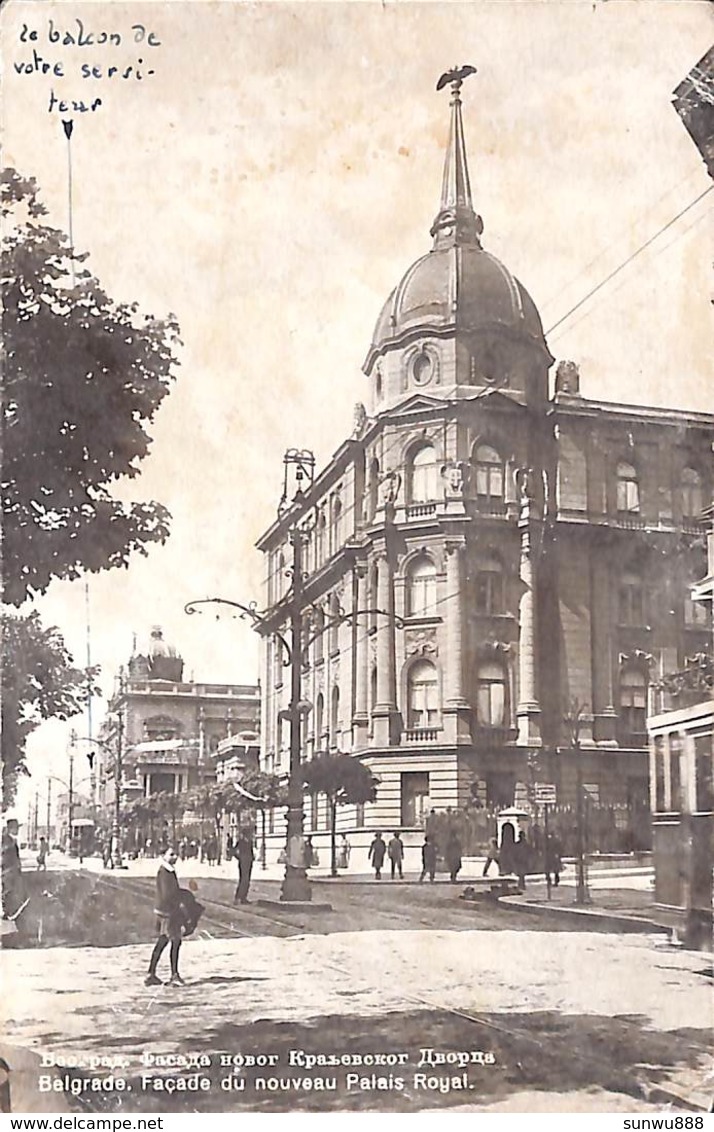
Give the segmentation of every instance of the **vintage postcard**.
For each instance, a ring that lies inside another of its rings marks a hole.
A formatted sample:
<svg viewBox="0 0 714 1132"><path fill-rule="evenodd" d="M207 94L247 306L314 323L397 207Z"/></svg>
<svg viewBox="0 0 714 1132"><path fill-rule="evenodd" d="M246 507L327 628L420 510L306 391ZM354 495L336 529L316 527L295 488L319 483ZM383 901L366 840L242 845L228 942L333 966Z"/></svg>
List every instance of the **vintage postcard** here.
<svg viewBox="0 0 714 1132"><path fill-rule="evenodd" d="M7 0L2 6L3 716L1 1112L142 1118L185 1113L667 1113L698 1129L712 1106L713 587L712 208L714 201L714 19L707 3L646 1L279 2Z"/></svg>

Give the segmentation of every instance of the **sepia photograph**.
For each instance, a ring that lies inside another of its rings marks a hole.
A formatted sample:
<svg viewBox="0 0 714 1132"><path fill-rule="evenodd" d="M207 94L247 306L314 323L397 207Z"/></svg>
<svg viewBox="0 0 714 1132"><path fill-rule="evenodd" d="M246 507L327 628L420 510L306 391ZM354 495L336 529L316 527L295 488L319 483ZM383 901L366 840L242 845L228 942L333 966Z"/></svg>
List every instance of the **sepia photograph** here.
<svg viewBox="0 0 714 1132"><path fill-rule="evenodd" d="M714 8L695 0L6 0L0 7L2 186L2 785L0 1113L132 1118L122 1127L161 1128L161 1115L305 1113L666 1114L697 1130L714 1109L712 896L714 861L714 249Z"/></svg>

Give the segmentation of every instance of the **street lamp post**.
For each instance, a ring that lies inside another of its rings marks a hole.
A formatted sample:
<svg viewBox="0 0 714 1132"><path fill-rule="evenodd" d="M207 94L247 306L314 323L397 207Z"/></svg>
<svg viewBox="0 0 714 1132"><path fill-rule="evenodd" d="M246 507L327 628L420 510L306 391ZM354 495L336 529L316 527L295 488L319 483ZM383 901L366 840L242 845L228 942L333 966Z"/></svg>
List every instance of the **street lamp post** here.
<svg viewBox="0 0 714 1132"><path fill-rule="evenodd" d="M286 864L284 877L281 888L281 901L309 901L311 897L311 886L307 876L303 847L304 818L303 803L303 786L300 775L301 759L301 716L300 712L302 665L302 614L303 592L302 542L304 535L298 529L292 529L290 539L293 549L293 560L292 593L290 607L291 678L288 717L290 728Z"/></svg>
<svg viewBox="0 0 714 1132"><path fill-rule="evenodd" d="M303 816L303 791L300 776L301 754L301 696L303 571L302 562L302 532L294 529L291 533L291 543L293 547L292 586L290 605L290 641L279 633L275 633L286 652L291 671L290 702L285 714L290 726L290 762L288 788L287 838L285 875L281 889L281 900L306 902L311 900L311 889L302 852ZM259 612L255 604L247 605L225 598L209 598L188 603L184 611L193 615L203 604L217 604L239 609L241 617L248 617L256 631L265 635L268 614Z"/></svg>
<svg viewBox="0 0 714 1132"><path fill-rule="evenodd" d="M337 625L367 614L384 614L399 628L405 623L391 611L383 609L358 609L348 613L340 609L335 615L328 618L323 626L305 641L303 633L305 597L303 567L303 543L312 531L310 527L293 524L288 535L293 552L291 575L292 585L285 604L280 603L261 612L254 601L248 605L220 597L208 598L187 603L185 613L192 614L206 604L224 605L238 610L240 618L248 618L257 632L264 636L274 635L284 649L291 672L289 705L282 715L288 721L290 730L287 827L285 872L281 888L281 901L302 902L311 900L311 885L307 874L304 850L303 784L301 774L302 721L308 707L300 697L304 654L317 637ZM284 488L278 511L280 517L287 515L293 505L304 500L303 481L311 485L314 477L315 457L309 450L288 449L284 457ZM295 469L296 492L292 503L288 502L288 480L291 467ZM282 612L280 623L289 620L289 640L275 628L275 623Z"/></svg>

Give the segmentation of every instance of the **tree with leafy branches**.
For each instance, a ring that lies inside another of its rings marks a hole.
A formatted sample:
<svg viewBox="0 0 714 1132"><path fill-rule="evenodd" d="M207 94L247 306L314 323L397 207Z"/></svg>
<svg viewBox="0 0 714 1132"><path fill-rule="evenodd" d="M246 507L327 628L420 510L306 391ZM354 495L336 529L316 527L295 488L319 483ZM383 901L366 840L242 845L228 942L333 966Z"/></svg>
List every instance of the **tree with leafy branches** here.
<svg viewBox="0 0 714 1132"><path fill-rule="evenodd" d="M118 303L109 298L63 233L47 224L35 181L7 168L0 175L0 214L3 224L0 253L3 332L0 350L3 459L1 482L3 539L2 602L17 607L45 592L52 579L75 579L83 574L126 564L131 553L168 537L169 512L154 501L126 503L116 496L116 486L139 475L138 463L147 455L152 441L147 428L170 388L179 340L176 320L141 315L136 304ZM4 672L2 734L4 808L13 800L18 773L25 771L25 742L30 731L46 718L68 718L82 711L95 674L76 669L57 629L44 629L36 613L23 617L2 611Z"/></svg>
<svg viewBox="0 0 714 1132"><path fill-rule="evenodd" d="M25 747L29 735L44 721L53 718L66 720L83 711L90 690L94 696L100 691L93 683L96 669L88 671L75 668L58 629L43 627L38 613L34 611L27 615L6 613L3 617L2 654L2 728L1 739L3 808L8 808L14 800L18 775L27 772L25 764Z"/></svg>
<svg viewBox="0 0 714 1132"><path fill-rule="evenodd" d="M4 379L2 397L4 444L2 479L3 532L3 601L15 605L44 592L53 578L71 579L126 563L132 551L146 552L146 543L166 541L169 513L157 502L124 502L115 495L117 485L140 474L138 464L148 453L152 439L146 429L170 389L180 336L174 317L164 320L140 314L136 304L114 302L84 265L88 256L75 252L64 233L40 221L46 213L34 182L7 168L0 177L0 213L3 219L2 262L3 339L1 359Z"/></svg>
<svg viewBox="0 0 714 1132"><path fill-rule="evenodd" d="M354 755L325 753L319 755L301 766L302 780L308 792L315 795L324 795L327 801L330 818L331 872L332 877L337 876L336 820L338 806L348 804L361 804L375 802L379 780Z"/></svg>

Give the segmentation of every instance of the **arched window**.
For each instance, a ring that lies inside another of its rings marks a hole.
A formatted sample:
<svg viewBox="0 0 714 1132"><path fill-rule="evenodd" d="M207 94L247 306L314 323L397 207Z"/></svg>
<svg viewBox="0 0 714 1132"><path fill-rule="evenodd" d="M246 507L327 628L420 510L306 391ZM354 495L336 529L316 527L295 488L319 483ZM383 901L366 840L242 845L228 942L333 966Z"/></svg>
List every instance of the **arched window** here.
<svg viewBox="0 0 714 1132"><path fill-rule="evenodd" d="M335 747L339 746L339 722L340 694L338 686L334 686L331 695L330 739L330 746Z"/></svg>
<svg viewBox="0 0 714 1132"><path fill-rule="evenodd" d="M620 582L619 595L619 624L627 626L641 626L645 624L645 596L643 579L640 571L629 569L623 572Z"/></svg>
<svg viewBox="0 0 714 1132"><path fill-rule="evenodd" d="M436 610L436 567L430 558L421 557L412 561L407 570L406 583L406 611L408 616L432 616Z"/></svg>
<svg viewBox="0 0 714 1132"><path fill-rule="evenodd" d="M316 526L315 535L315 566L317 570L325 562L326 548L326 520L323 508L319 514Z"/></svg>
<svg viewBox="0 0 714 1132"><path fill-rule="evenodd" d="M339 629L340 603L337 594L333 593L330 598L329 605L329 628L328 632L329 638L329 648L331 654L339 650Z"/></svg>
<svg viewBox="0 0 714 1132"><path fill-rule="evenodd" d="M682 514L683 518L698 518L703 510L703 501L701 477L695 469L688 467L682 470L680 482Z"/></svg>
<svg viewBox="0 0 714 1132"><path fill-rule="evenodd" d="M324 638L325 618L322 608L316 608L313 618L314 650L314 658L316 662L322 661L324 653Z"/></svg>
<svg viewBox="0 0 714 1132"><path fill-rule="evenodd" d="M342 544L342 517L343 509L340 497L336 495L332 503L331 520L331 552L336 553L340 548Z"/></svg>
<svg viewBox="0 0 714 1132"><path fill-rule="evenodd" d="M410 669L408 675L408 727L412 730L434 728L439 725L439 696L437 672L433 664L427 661L417 661Z"/></svg>
<svg viewBox="0 0 714 1132"><path fill-rule="evenodd" d="M484 662L479 665L477 672L477 714L479 723L483 726L502 727L506 725L506 673L503 667L495 662Z"/></svg>
<svg viewBox="0 0 714 1132"><path fill-rule="evenodd" d="M320 692L317 697L315 705L315 727L314 731L315 747L315 752L319 754L322 744L322 738L324 730L324 698L322 693Z"/></svg>
<svg viewBox="0 0 714 1132"><path fill-rule="evenodd" d="M410 503L424 503L436 501L438 492L438 481L435 451L431 445L425 445L416 452L411 460L409 490L408 498Z"/></svg>
<svg viewBox="0 0 714 1132"><path fill-rule="evenodd" d="M475 593L475 604L477 612L489 615L497 615L503 613L505 609L503 568L500 559L495 555L481 555L477 560L476 584Z"/></svg>
<svg viewBox="0 0 714 1132"><path fill-rule="evenodd" d="M617 511L624 513L638 513L640 508L639 487L637 471L631 464L622 461L618 463L616 472L617 478Z"/></svg>
<svg viewBox="0 0 714 1132"><path fill-rule="evenodd" d="M632 667L627 667L621 672L620 685L620 720L623 730L632 734L644 734L646 730L646 706L647 684L646 677L640 669Z"/></svg>
<svg viewBox="0 0 714 1132"><path fill-rule="evenodd" d="M503 462L498 452L492 447L485 445L477 445L474 456L476 493L478 497L496 503L502 502L504 495L504 471Z"/></svg>

